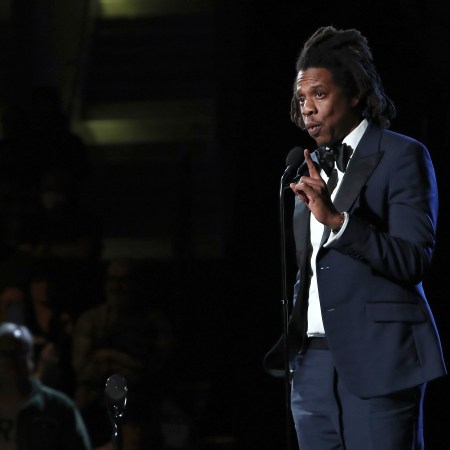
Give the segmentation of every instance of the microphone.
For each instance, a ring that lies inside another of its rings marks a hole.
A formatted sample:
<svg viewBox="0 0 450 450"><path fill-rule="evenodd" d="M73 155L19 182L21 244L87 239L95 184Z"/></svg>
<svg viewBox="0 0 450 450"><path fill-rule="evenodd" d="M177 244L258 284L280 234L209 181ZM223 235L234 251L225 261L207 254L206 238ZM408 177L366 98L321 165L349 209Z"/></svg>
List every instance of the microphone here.
<svg viewBox="0 0 450 450"><path fill-rule="evenodd" d="M112 438L113 450L122 450L122 436L120 426L120 422L124 414L127 401L127 390L128 392L126 381L121 375L113 374L107 379L105 389L105 396L107 408L113 428Z"/></svg>
<svg viewBox="0 0 450 450"><path fill-rule="evenodd" d="M127 387L125 378L118 374L114 374L109 377L106 382L105 391L105 395L108 407L114 417L121 417L123 414L125 409L127 398Z"/></svg>
<svg viewBox="0 0 450 450"><path fill-rule="evenodd" d="M281 179L282 186L286 186L286 179L293 178L298 168L304 160L304 149L298 146L292 149L288 154L286 158L286 168Z"/></svg>

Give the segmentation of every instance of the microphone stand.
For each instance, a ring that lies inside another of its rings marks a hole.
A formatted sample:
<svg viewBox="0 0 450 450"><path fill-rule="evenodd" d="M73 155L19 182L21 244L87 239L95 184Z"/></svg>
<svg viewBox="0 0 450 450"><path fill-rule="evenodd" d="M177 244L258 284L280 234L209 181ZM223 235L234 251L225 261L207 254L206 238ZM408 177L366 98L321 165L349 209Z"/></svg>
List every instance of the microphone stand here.
<svg viewBox="0 0 450 450"><path fill-rule="evenodd" d="M282 322L284 342L284 362L285 378L284 380L285 396L286 434L287 450L292 450L291 427L290 420L291 414L290 401L291 393L288 344L288 332L289 310L289 304L287 296L286 240L284 196L287 175L291 174L290 165L283 174L280 181L279 200L280 225L281 251L282 298L281 302L282 306Z"/></svg>

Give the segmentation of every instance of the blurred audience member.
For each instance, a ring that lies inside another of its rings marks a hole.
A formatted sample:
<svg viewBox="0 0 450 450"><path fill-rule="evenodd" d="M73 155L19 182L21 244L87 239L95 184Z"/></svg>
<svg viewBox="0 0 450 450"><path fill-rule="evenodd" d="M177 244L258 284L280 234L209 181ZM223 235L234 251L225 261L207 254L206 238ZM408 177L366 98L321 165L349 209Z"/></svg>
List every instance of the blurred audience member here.
<svg viewBox="0 0 450 450"><path fill-rule="evenodd" d="M50 259L51 258L64 261L77 260L90 261L98 259L100 251L101 237L100 227L97 219L78 204L76 193L73 186L62 171L54 169L43 173L40 184L39 197L35 210L28 218L27 222L22 224L19 246L20 250L30 253L37 257Z"/></svg>
<svg viewBox="0 0 450 450"><path fill-rule="evenodd" d="M73 319L58 289L56 279L45 270L38 268L30 275L29 290L29 295L26 313L26 323L33 335L35 352L36 374L44 383L54 388L61 390L67 394L73 395L74 389L74 371L71 363L72 347L72 337Z"/></svg>
<svg viewBox="0 0 450 450"><path fill-rule="evenodd" d="M113 372L122 375L127 381L129 391L137 393L144 398L154 396L159 389L166 364L170 357L173 339L170 325L166 317L162 312L152 309L151 303L142 301L143 293L136 289L137 284L133 282L133 272L131 262L124 260L113 260L107 267L105 286L105 301L100 305L88 310L80 316L75 326L73 336L73 364L76 374L76 385L75 400L86 419L88 428L100 432L98 424L98 409L104 410L103 399L105 381ZM100 444L105 437L105 433L94 440L94 445ZM111 438L108 431L107 439ZM109 431L109 424L105 428Z"/></svg>
<svg viewBox="0 0 450 450"><path fill-rule="evenodd" d="M162 401L159 422L160 426L161 440L160 450L194 450L193 421L193 416L188 405L182 403L179 398L173 397L167 397Z"/></svg>
<svg viewBox="0 0 450 450"><path fill-rule="evenodd" d="M25 293L21 287L13 285L7 285L0 291L0 323L5 322L11 322L20 325L24 325L25 323L26 306L25 297Z"/></svg>
<svg viewBox="0 0 450 450"><path fill-rule="evenodd" d="M0 204L3 211L12 207L18 202L22 204L27 202L31 194L36 189L37 175L36 171L38 154L35 150L31 130L30 118L25 108L15 105L9 105L3 113L2 119L3 137L0 141Z"/></svg>
<svg viewBox="0 0 450 450"><path fill-rule="evenodd" d="M30 101L21 105L12 104L7 107L2 117L3 138L0 142L0 174L5 177L0 181L1 191L6 188L9 192L13 191L26 193L28 196L36 187L43 174L50 169L56 169L63 172L72 184L76 185L90 173L90 165L86 147L80 138L71 131L68 116L64 111L58 90L52 86L38 86L31 91Z"/></svg>
<svg viewBox="0 0 450 450"><path fill-rule="evenodd" d="M3 137L0 141L0 206L2 210L2 221L7 221L3 225L7 240L14 240L16 222L22 220L27 215L35 200L35 195L38 191L43 178L49 172L62 174L66 184L71 186L73 192L78 192L80 183L90 173L90 165L87 150L80 138L70 131L68 119L63 109L57 89L51 86L39 86L32 91L29 103L21 105L12 104L7 107L2 117Z"/></svg>
<svg viewBox="0 0 450 450"><path fill-rule="evenodd" d="M101 228L97 219L82 207L79 201L80 184L90 172L87 149L79 137L72 133L57 89L51 86L39 86L32 90L29 103L22 105L9 105L3 116L4 137L0 142L0 206L2 210L0 221L0 252L6 256L0 255L0 261L8 273L23 269L38 260L43 261L65 282L66 289L65 296L67 304L75 300L75 292L83 291L87 295L94 289L95 269L101 250ZM86 302L79 305L78 314L91 303L86 297ZM86 296L78 294L78 300Z"/></svg>
<svg viewBox="0 0 450 450"><path fill-rule="evenodd" d="M38 155L38 165L36 169L41 175L49 169L57 169L63 172L69 178L71 183L75 185L89 173L90 166L86 147L80 138L71 131L68 117L64 110L58 90L52 86L43 85L35 88L31 94L30 116L29 120L31 132L33 138L35 151Z"/></svg>
<svg viewBox="0 0 450 450"><path fill-rule="evenodd" d="M72 400L64 394L44 385L32 375L33 367L33 345L31 333L26 327L7 322L0 325L0 417L2 425L0 429L0 449L8 450L90 450L91 446L88 434L81 416Z"/></svg>
<svg viewBox="0 0 450 450"><path fill-rule="evenodd" d="M98 271L98 262L101 251L101 227L96 217L79 205L71 185L61 172L53 171L46 173L43 177L39 194L39 201L34 211L22 220L15 240L17 249L23 256L24 266L32 264L46 268L58 281L58 288L68 310L76 316L86 309L92 300L89 296L96 290Z"/></svg>

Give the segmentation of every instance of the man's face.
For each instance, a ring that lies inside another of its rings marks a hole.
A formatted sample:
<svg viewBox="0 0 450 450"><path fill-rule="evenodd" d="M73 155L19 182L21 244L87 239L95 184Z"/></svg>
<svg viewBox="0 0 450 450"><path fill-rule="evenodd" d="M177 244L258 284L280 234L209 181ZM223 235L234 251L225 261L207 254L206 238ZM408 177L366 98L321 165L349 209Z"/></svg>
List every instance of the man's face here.
<svg viewBox="0 0 450 450"><path fill-rule="evenodd" d="M129 290L129 281L130 269L128 264L123 261L112 261L107 270L106 287L106 295L108 303L117 306L125 304L128 298Z"/></svg>
<svg viewBox="0 0 450 450"><path fill-rule="evenodd" d="M29 374L29 360L31 357L28 349L19 330L15 330L3 335L0 338L0 386L10 382L16 382L24 377L27 378Z"/></svg>
<svg viewBox="0 0 450 450"><path fill-rule="evenodd" d="M334 83L332 74L328 69L322 68L310 68L298 73L297 80L297 90L296 94L300 106L302 117L309 135L314 139L319 146L332 144L338 140L343 138L350 133L353 129L357 127L361 119L357 106L358 102L358 98L348 98L339 86Z"/></svg>

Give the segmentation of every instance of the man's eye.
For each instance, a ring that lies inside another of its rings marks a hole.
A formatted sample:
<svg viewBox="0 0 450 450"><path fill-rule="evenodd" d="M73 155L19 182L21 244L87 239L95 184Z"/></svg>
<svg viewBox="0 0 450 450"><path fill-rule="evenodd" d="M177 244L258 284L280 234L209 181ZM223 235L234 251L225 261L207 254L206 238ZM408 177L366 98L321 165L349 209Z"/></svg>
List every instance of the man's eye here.
<svg viewBox="0 0 450 450"><path fill-rule="evenodd" d="M305 97L298 97L298 101L300 105L303 105L305 102Z"/></svg>
<svg viewBox="0 0 450 450"><path fill-rule="evenodd" d="M317 92L316 95L316 97L321 98L325 95L324 94L323 92Z"/></svg>

